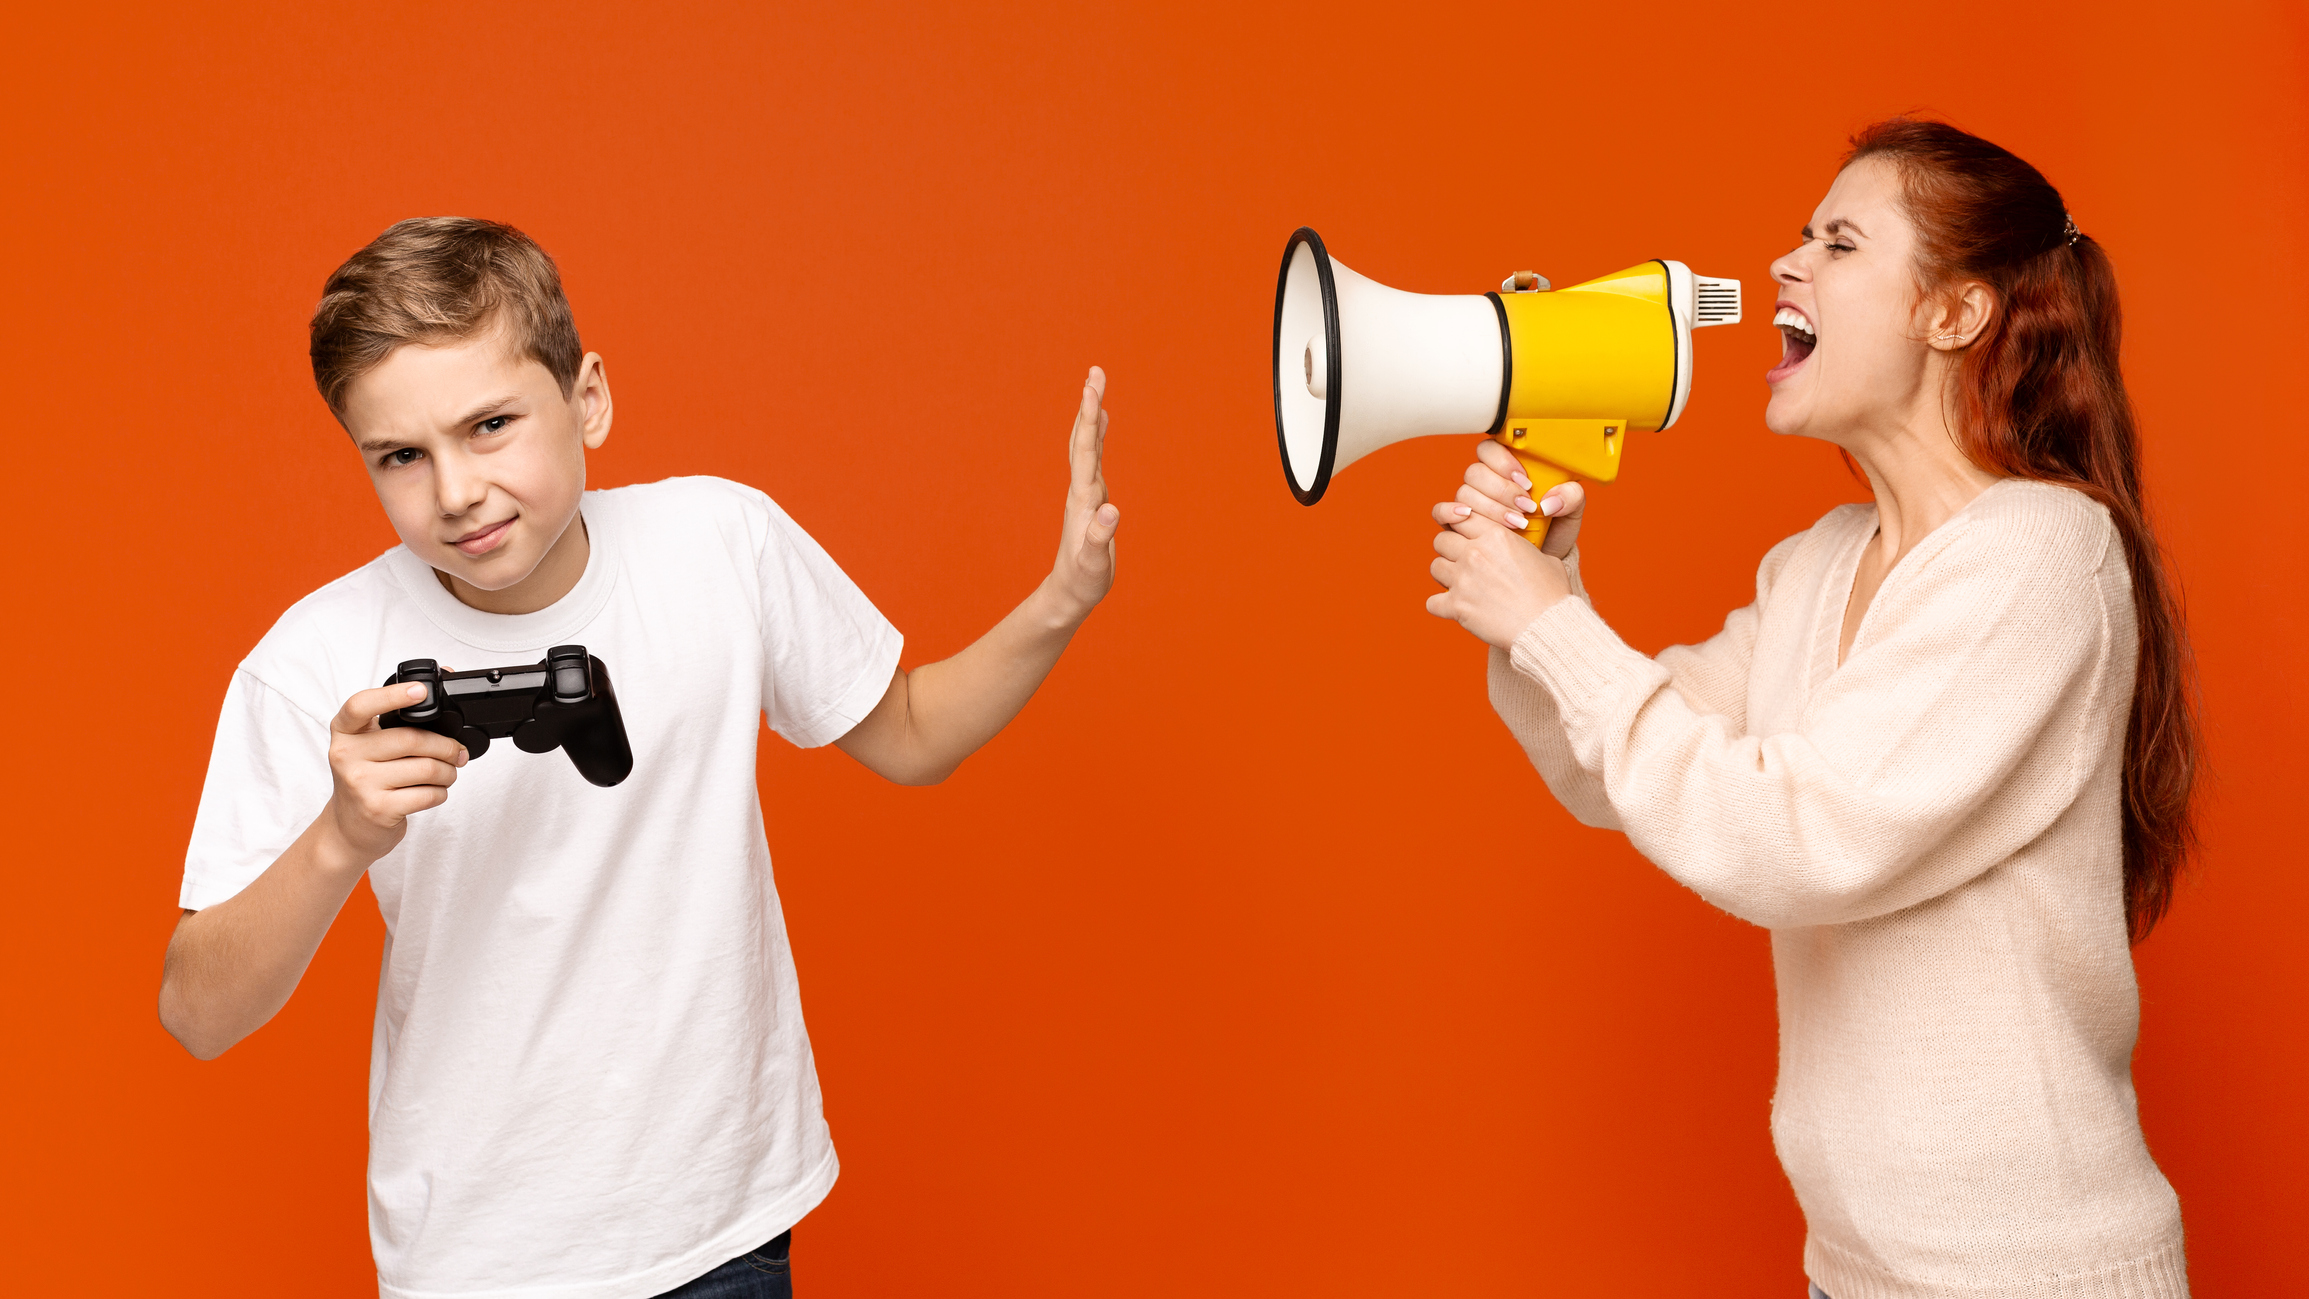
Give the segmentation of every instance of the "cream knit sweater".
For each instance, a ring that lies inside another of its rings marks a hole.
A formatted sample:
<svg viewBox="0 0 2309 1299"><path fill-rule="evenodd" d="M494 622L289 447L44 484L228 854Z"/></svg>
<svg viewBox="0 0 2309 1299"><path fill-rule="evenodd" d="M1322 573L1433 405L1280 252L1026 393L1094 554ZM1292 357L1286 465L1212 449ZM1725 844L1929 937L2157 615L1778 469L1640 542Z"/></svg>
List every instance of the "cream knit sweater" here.
<svg viewBox="0 0 2309 1299"><path fill-rule="evenodd" d="M2188 1293L2178 1201L2143 1143L2129 1069L2139 1015L2121 894L2120 772L2135 660L2135 624L2123 548L2104 510L2077 492L2021 480L2002 480L1918 544L1885 580L1840 667L1837 646L1858 559L1877 529L1874 507L1844 506L1772 549L1759 567L1756 599L1709 641L1646 658L1623 643L1581 597L1553 605L1490 661L1491 699L1558 799L1585 824L1623 830L1643 855L1716 906L1772 931L1781 1038L1772 1134L1807 1220L1806 1271L1834 1299L2167 1299Z"/></svg>

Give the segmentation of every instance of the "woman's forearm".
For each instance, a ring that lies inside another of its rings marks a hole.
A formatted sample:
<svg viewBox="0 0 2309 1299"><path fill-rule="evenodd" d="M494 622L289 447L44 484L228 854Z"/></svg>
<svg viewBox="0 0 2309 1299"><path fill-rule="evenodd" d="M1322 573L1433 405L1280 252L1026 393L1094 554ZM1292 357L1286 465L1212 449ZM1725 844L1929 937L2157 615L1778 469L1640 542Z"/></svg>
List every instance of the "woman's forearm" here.
<svg viewBox="0 0 2309 1299"><path fill-rule="evenodd" d="M225 902L181 916L167 951L158 1008L163 1025L195 1058L213 1059L268 1021L289 999L338 912L370 864L331 830L324 813L249 886Z"/></svg>

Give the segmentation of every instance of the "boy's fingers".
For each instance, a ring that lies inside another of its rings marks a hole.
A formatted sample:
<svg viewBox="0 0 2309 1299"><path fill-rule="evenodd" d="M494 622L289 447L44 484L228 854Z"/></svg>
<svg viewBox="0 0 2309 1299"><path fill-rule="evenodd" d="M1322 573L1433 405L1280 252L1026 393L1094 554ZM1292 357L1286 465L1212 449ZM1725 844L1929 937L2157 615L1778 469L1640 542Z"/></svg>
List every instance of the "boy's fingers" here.
<svg viewBox="0 0 2309 1299"><path fill-rule="evenodd" d="M402 684L362 690L349 697L331 723L331 730L343 734L356 734L371 729L371 723L384 713L405 707L425 698L425 686L413 684Z"/></svg>
<svg viewBox="0 0 2309 1299"><path fill-rule="evenodd" d="M1070 439L1070 464L1075 485L1088 488L1094 484L1098 476L1102 450L1101 442L1105 423L1103 405L1104 374L1094 366L1084 387Z"/></svg>
<svg viewBox="0 0 2309 1299"><path fill-rule="evenodd" d="M348 741L349 752L360 760L381 763L403 758L420 756L453 764L460 762L464 747L455 740L421 728L405 727L357 733L357 738Z"/></svg>
<svg viewBox="0 0 2309 1299"><path fill-rule="evenodd" d="M1107 502L1093 512L1085 533L1085 546L1099 552L1103 558L1104 547L1113 539L1119 524L1119 507Z"/></svg>
<svg viewBox="0 0 2309 1299"><path fill-rule="evenodd" d="M420 784L385 791L376 797L373 810L396 820L404 820L414 814L441 805L448 796L447 786L438 784Z"/></svg>
<svg viewBox="0 0 2309 1299"><path fill-rule="evenodd" d="M447 786L454 783L458 775L458 768L450 762L431 756L410 756L376 764L378 777L377 788L391 790L425 786Z"/></svg>

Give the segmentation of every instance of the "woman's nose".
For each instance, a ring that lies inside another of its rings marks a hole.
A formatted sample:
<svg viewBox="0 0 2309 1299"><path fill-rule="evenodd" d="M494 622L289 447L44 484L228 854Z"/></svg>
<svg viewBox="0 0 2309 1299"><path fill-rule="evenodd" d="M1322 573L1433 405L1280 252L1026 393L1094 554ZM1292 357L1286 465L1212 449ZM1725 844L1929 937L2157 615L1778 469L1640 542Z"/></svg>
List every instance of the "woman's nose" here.
<svg viewBox="0 0 2309 1299"><path fill-rule="evenodd" d="M1774 260L1769 267L1771 277L1776 283L1785 284L1801 282L1808 278L1808 271L1802 261L1802 254L1808 243Z"/></svg>

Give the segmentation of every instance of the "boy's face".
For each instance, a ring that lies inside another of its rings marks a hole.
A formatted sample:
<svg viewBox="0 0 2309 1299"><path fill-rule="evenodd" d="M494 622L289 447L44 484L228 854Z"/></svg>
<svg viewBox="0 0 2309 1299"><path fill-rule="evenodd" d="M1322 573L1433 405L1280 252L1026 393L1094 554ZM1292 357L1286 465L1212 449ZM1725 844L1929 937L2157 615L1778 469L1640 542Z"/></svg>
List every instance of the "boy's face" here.
<svg viewBox="0 0 2309 1299"><path fill-rule="evenodd" d="M582 529L571 530L585 483L585 450L603 445L611 426L611 401L600 358L588 353L568 397L543 365L519 353L492 329L448 346L403 346L352 383L344 401L344 419L393 528L410 551L444 575L451 590L467 603L496 612L528 612L559 599L582 575L587 550Z"/></svg>

